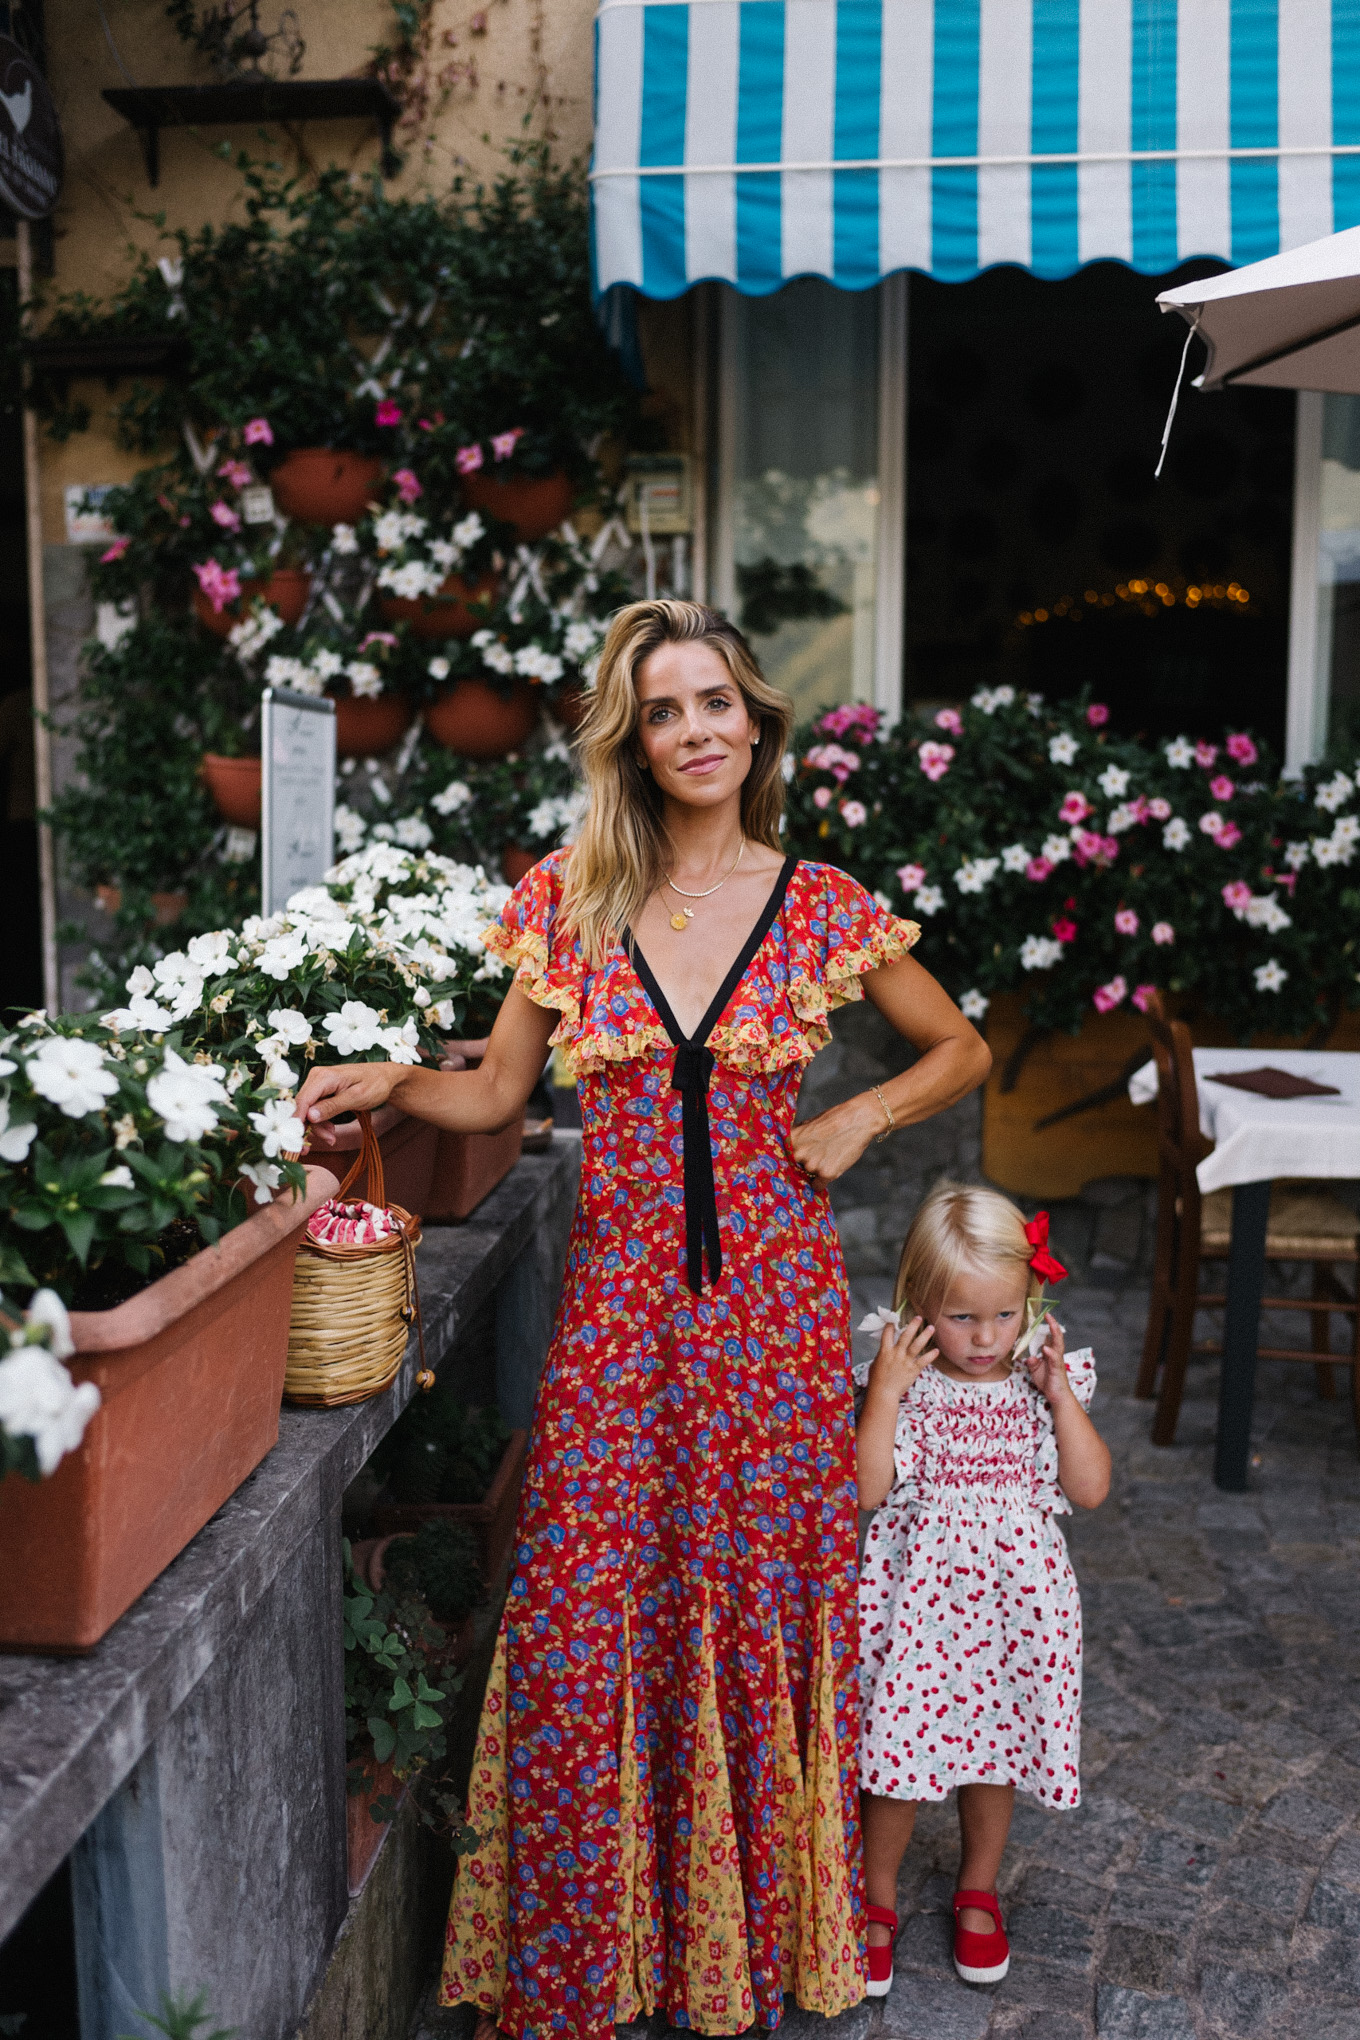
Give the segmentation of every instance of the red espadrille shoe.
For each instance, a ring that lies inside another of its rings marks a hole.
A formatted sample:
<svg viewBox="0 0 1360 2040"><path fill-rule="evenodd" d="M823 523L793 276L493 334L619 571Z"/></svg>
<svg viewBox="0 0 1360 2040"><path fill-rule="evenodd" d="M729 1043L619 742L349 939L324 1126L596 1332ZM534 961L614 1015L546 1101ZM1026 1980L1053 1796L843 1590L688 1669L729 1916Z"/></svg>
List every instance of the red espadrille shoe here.
<svg viewBox="0 0 1360 2040"><path fill-rule="evenodd" d="M1010 1951L996 1894L960 1889L954 1896L955 1933L954 1940L954 1959L956 1971L962 1980L976 1984L992 1984L1004 1979L1009 1967ZM963 1928L959 1922L959 1913L967 1907L989 1912L995 1924L990 1934Z"/></svg>
<svg viewBox="0 0 1360 2040"><path fill-rule="evenodd" d="M867 1994L871 1999L887 1996L893 1980L893 1942L883 1946L868 1945L869 1980L867 1986ZM888 1909L870 1904L866 1908L867 1919L869 1923L887 1927L895 1938L898 1928L898 1916Z"/></svg>

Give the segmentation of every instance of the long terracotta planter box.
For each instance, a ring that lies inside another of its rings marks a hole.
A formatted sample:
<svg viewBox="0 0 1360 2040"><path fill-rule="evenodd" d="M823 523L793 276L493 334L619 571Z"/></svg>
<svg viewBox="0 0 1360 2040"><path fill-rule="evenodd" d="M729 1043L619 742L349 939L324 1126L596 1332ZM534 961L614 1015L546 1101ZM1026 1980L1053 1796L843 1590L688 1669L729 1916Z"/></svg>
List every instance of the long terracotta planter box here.
<svg viewBox="0 0 1360 2040"><path fill-rule="evenodd" d="M309 1167L305 1196L278 1200L124 1304L104 1312L71 1314L76 1353L67 1364L76 1382L94 1381L103 1398L78 1448L39 1484L11 1476L0 1488L0 1650L75 1653L91 1649L261 1462L277 1441L298 1237L309 1216L337 1187L333 1174Z"/></svg>
<svg viewBox="0 0 1360 2040"><path fill-rule="evenodd" d="M417 1530L429 1521L450 1521L473 1529L478 1539L483 1576L489 1586L495 1584L509 1556L513 1542L527 1452L528 1432L519 1428L512 1432L485 1497L477 1504L428 1503L379 1503L374 1512L373 1524L379 1538Z"/></svg>
<svg viewBox="0 0 1360 2040"><path fill-rule="evenodd" d="M382 1154L385 1198L419 1218L427 1217L440 1135L439 1129L388 1104L372 1114L372 1124ZM315 1151L343 1179L360 1144L360 1124L355 1120L335 1127L335 1146Z"/></svg>
<svg viewBox="0 0 1360 2040"><path fill-rule="evenodd" d="M452 1223L464 1221L510 1172L523 1150L525 1120L521 1120L495 1133L457 1133L440 1130L428 1207L424 1215L433 1222ZM487 1037L473 1040L451 1040L445 1044L442 1068L454 1070L477 1069L488 1046Z"/></svg>

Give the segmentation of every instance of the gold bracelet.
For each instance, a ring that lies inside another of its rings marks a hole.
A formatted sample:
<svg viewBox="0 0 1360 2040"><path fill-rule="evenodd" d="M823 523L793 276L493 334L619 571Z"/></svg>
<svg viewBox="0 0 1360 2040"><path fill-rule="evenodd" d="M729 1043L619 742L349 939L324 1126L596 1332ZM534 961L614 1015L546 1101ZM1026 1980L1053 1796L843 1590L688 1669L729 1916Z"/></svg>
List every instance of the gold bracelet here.
<svg viewBox="0 0 1360 2040"><path fill-rule="evenodd" d="M888 1122L882 1133L875 1137L875 1144L879 1144L886 1139L895 1128L896 1124L894 1117L879 1086L875 1085L871 1087L881 1106Z"/></svg>

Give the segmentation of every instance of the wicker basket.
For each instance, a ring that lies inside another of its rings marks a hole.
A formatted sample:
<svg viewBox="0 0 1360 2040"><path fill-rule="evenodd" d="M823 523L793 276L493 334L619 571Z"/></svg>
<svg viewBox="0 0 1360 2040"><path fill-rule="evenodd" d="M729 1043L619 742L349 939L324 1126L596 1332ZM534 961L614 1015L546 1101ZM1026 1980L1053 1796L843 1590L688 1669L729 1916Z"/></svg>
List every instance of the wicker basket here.
<svg viewBox="0 0 1360 2040"><path fill-rule="evenodd" d="M385 1390L399 1371L412 1327L421 1325L413 1252L421 1237L418 1221L400 1206L386 1204L381 1155L368 1113L360 1113L361 1145L334 1201L343 1199L361 1174L366 1180L367 1201L386 1210L399 1229L379 1241L364 1243L319 1242L304 1235L296 1258L287 1367L284 1386L285 1401L306 1407L335 1407L363 1401Z"/></svg>

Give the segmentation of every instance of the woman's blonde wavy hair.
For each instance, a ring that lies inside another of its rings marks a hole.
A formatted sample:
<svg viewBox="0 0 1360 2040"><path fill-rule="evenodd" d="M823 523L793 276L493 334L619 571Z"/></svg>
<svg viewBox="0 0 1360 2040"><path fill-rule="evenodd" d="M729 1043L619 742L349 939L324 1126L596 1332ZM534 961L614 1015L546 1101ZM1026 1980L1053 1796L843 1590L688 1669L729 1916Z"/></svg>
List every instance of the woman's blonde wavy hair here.
<svg viewBox="0 0 1360 2040"><path fill-rule="evenodd" d="M792 702L765 679L742 633L719 613L699 603L671 598L635 602L618 612L611 622L577 743L588 792L587 819L565 865L562 912L591 967L598 967L621 930L630 927L662 879L667 862L662 795L639 760L637 675L646 659L663 644L705 644L723 660L761 736L741 796L741 824L747 839L777 850L784 799L783 758L793 720Z"/></svg>

